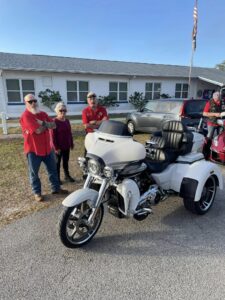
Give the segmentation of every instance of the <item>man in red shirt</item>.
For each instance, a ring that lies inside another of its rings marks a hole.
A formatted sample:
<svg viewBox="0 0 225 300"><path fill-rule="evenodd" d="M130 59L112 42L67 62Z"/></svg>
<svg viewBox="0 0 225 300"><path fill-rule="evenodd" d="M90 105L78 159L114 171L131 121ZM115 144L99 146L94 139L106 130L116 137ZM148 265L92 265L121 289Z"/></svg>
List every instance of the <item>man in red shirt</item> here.
<svg viewBox="0 0 225 300"><path fill-rule="evenodd" d="M108 120L108 115L106 109L102 106L98 105L96 94L92 92L89 92L87 96L88 107L85 108L82 112L82 121L85 128L86 133L94 132L94 129L97 129L104 120Z"/></svg>
<svg viewBox="0 0 225 300"><path fill-rule="evenodd" d="M208 129L208 131L207 138L211 141L213 137L216 130L218 135L219 133L219 126L217 123L217 119L221 117L222 117L223 113L221 113L221 107L220 96L219 92L214 92L213 94L213 98L207 102L203 111L203 116L208 117L207 125Z"/></svg>
<svg viewBox="0 0 225 300"><path fill-rule="evenodd" d="M26 109L21 116L20 121L21 126L24 139L24 151L27 156L28 162L29 171L29 175L30 181L34 195L35 200L40 201L45 200L41 194L41 183L38 174L41 163L42 162L45 164L47 171L53 194L66 194L69 192L60 188L60 183L58 177L56 166L55 154L52 148L52 144L50 134L50 130L56 127L55 123L46 113L39 110L37 100L33 94L27 94L24 98Z"/></svg>

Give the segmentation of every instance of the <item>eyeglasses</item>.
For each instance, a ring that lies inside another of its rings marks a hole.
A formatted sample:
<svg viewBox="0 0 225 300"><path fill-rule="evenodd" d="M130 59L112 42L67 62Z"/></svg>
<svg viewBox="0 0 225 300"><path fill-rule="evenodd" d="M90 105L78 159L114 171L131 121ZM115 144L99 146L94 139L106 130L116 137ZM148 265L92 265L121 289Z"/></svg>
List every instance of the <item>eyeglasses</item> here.
<svg viewBox="0 0 225 300"><path fill-rule="evenodd" d="M28 102L26 103L32 104L33 103L37 103L37 100L35 99L33 100L26 101Z"/></svg>
<svg viewBox="0 0 225 300"><path fill-rule="evenodd" d="M67 112L67 110L59 110L59 112Z"/></svg>

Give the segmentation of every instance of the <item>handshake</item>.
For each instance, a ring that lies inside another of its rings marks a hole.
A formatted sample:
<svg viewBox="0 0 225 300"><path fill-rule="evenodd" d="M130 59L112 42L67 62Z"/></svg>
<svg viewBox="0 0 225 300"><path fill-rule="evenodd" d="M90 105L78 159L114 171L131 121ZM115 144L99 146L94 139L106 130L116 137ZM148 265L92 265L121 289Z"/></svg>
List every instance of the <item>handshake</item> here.
<svg viewBox="0 0 225 300"><path fill-rule="evenodd" d="M220 113L220 117L222 118L225 117L225 112L221 112L223 113Z"/></svg>

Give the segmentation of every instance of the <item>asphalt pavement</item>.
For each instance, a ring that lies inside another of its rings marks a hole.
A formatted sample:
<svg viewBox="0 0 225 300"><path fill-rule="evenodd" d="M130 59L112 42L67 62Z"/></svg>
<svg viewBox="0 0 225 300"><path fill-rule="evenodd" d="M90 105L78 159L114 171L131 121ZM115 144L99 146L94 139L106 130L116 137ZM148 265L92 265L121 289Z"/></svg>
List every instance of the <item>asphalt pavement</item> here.
<svg viewBox="0 0 225 300"><path fill-rule="evenodd" d="M0 232L0 299L89 299L183 299L225 299L225 209L224 192L218 191L213 208L204 216L194 215L186 211L180 198L170 198L154 207L154 213L145 220L141 222L130 219L117 219L110 214L106 213L99 231L91 243L80 249L67 249L61 243L57 234L57 222L62 206L41 211L24 218L4 227Z"/></svg>

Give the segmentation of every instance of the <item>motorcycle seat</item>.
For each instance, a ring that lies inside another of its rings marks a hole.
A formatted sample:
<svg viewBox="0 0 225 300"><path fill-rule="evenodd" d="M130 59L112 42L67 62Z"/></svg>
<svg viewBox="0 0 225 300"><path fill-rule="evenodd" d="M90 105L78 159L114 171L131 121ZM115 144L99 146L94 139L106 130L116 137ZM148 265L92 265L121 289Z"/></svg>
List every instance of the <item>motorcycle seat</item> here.
<svg viewBox="0 0 225 300"><path fill-rule="evenodd" d="M150 140L146 146L146 158L147 164L150 169L153 168L159 170L163 169L169 164L175 161L179 155L183 155L191 152L192 147L193 143L193 134L188 130L186 126L179 121L169 121L164 124L162 130L161 136L157 135L158 136L152 136ZM158 164L162 164L162 167L156 165ZM150 166L154 163L155 166L153 167Z"/></svg>

